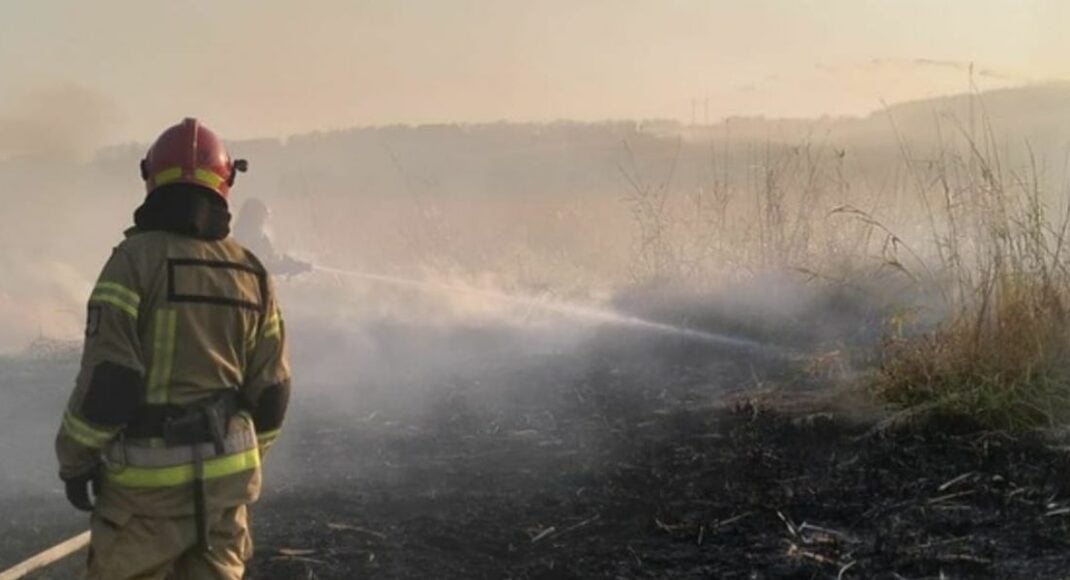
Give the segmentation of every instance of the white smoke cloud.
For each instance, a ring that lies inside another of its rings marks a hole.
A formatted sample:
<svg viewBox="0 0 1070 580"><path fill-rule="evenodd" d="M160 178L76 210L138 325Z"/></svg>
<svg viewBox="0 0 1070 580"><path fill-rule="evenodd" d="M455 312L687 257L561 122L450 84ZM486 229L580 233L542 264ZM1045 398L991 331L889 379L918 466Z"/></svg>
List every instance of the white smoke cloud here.
<svg viewBox="0 0 1070 580"><path fill-rule="evenodd" d="M25 90L0 111L0 160L14 158L84 160L99 147L112 141L121 127L124 119L119 107L111 98L97 91L77 84L63 83Z"/></svg>

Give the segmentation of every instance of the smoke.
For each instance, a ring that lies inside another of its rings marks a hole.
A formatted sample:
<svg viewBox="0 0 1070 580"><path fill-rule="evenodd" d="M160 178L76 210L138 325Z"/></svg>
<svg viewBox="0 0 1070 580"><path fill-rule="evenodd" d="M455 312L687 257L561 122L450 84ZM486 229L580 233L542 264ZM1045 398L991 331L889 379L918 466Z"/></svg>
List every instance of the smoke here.
<svg viewBox="0 0 1070 580"><path fill-rule="evenodd" d="M40 260L19 252L6 252L0 256L0 269L6 273L0 281L0 318L5 322L0 328L0 352L13 352L26 347L33 338L72 340L79 338L82 328L84 304L92 282L68 263L52 260Z"/></svg>
<svg viewBox="0 0 1070 580"><path fill-rule="evenodd" d="M874 343L891 300L913 301L885 279L855 280L862 288L850 291L812 283L789 266L844 275L859 271L882 237L825 216L830 207L897 201L897 181L887 190L847 185L877 183L902 173L883 148L852 147L845 166L830 149L762 145L757 155L748 143L694 144L614 125L530 127L505 125L474 130L462 127L394 129L399 157L420 174L435 177L425 189L400 178L377 144L387 130L356 131L278 143L240 144L254 163L255 179L239 182L238 195L258 195L273 205L279 252L316 251L324 265L384 274L377 280L320 271L277 281L291 346L295 393L286 435L272 453L269 480L315 478L301 467L301 432L324 428L326 416L347 422L446 430L456 416L521 428L545 417L544 408L584 411L606 399L634 401L637 414L675 386L699 387L712 396L797 376L798 360L698 339L704 332L774 346L773 353L847 350ZM142 194L135 170L137 152L118 150L83 164L77 160L115 124L114 107L93 92L67 86L39 93L0 114L4 214L0 216L0 351L19 350L36 337L77 339L90 286ZM24 496L56 489L51 443L77 368L76 356L56 361L0 357L0 495ZM676 168L662 189L672 194L656 212L634 216L620 200L621 186L615 179L623 138L645 166ZM650 271L678 277L653 282L645 270L632 268L642 219L667 260ZM911 204L899 199L892 217L909 224ZM725 168L711 167L710 152L724 150ZM669 333L670 326L695 332Z"/></svg>
<svg viewBox="0 0 1070 580"><path fill-rule="evenodd" d="M85 301L92 282L112 247L121 237L122 228L138 198L136 174L130 166L117 169L91 161L98 148L113 141L125 118L116 102L98 91L71 82L27 88L0 104L0 199L6 210L0 214L0 269L4 274L0 279L0 353L18 352L37 339L74 341L80 337L84 320Z"/></svg>
<svg viewBox="0 0 1070 580"><path fill-rule="evenodd" d="M98 148L111 142L121 127L124 117L116 102L98 91L72 83L62 83L25 91L6 107L0 110L0 159L25 158L55 161L84 161Z"/></svg>
<svg viewBox="0 0 1070 580"><path fill-rule="evenodd" d="M337 280L321 273L292 285L283 285L281 297L293 348L296 383L310 389L297 400L331 410L350 409L355 413L383 412L383 406L410 412L424 407L442 385L477 384L489 373L507 377L535 365L571 366L577 373L587 366L587 357L603 358L610 352L628 351L617 364L650 370L676 364L709 369L711 385L725 360L748 361L752 373L766 367L788 365L797 352L849 341L857 346L875 340L882 306L875 294L841 293L805 284L801 276L774 272L712 291L679 285L621 288L610 301L538 299L487 283L463 285L456 279L431 278L423 280L361 275ZM485 394L508 389L508 378Z"/></svg>

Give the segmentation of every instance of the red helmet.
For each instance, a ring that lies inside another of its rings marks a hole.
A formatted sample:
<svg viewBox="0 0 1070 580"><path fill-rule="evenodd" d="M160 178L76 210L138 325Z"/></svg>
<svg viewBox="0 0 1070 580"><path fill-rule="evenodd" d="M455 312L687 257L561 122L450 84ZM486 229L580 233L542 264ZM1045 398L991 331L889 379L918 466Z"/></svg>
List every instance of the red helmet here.
<svg viewBox="0 0 1070 580"><path fill-rule="evenodd" d="M225 200L238 172L247 170L247 162L243 160L232 161L223 144L216 134L193 118L186 118L180 123L165 130L150 148L140 165L147 192L151 192L161 186L176 183L187 183L204 187L216 192Z"/></svg>

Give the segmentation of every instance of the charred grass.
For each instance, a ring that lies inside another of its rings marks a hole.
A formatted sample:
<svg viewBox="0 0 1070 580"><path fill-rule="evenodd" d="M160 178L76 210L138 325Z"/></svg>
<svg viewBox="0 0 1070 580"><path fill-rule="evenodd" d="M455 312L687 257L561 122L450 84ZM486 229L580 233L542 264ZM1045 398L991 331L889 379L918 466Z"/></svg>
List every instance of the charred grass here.
<svg viewBox="0 0 1070 580"><path fill-rule="evenodd" d="M979 431L974 424L934 420L881 429L825 397L796 389L775 398L740 390L754 361L738 356L714 375L679 362L658 369L656 383L627 367L626 351L577 373L512 375L514 395L489 404L460 391L446 392L421 416L354 421L318 416L318 428L292 433L291 456L305 458L305 476L278 481L254 512L259 547L251 576L260 578L1061 578L1070 562L1070 506L1067 502L1068 459L1038 437Z"/></svg>

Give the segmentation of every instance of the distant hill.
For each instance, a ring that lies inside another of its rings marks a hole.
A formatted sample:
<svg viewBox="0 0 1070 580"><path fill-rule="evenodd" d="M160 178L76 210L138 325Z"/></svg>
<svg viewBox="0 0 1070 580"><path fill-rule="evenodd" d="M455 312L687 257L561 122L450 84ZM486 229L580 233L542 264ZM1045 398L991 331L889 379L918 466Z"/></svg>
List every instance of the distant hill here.
<svg viewBox="0 0 1070 580"><path fill-rule="evenodd" d="M712 126L692 126L670 121L561 122L544 124L507 123L364 127L299 135L286 139L231 142L233 153L251 160L251 172L240 177L236 196L254 195L303 212L310 195L320 200L337 198L336 208L360 200L378 205L404 203L435 211L429 203L475 200L499 203L509 200L567 200L593 197L619 199L634 187L625 174L650 186L666 185L685 193L709 186L714 179L752 180L754 170L783 152L806 146L817 155L845 155L847 170L865 180L880 180L894 173L903 157L898 138L909 144L911 156L930 159L941 141L962 144L962 135L971 133L981 142L988 122L1009 165L1023 162L1027 140L1040 162L1061 172L1070 136L1070 83L1054 83L895 104L864 117L801 119L732 118ZM129 145L101 150L90 172L137 190L135 167L145 146Z"/></svg>
<svg viewBox="0 0 1070 580"><path fill-rule="evenodd" d="M897 134L919 148L930 148L971 133L980 142L988 125L1003 149L1021 149L1027 141L1040 156L1058 155L1070 141L1070 82L1035 85L892 104L865 117L829 117L810 119L782 119L758 117L734 117L713 125L691 126L672 121L559 122L546 124L509 123L366 127L298 135L282 140L237 141L230 145L235 152L252 160L253 170L245 180L266 191L314 188L322 193L341 188L349 195L376 194L386 190L445 194L451 191L492 195L541 194L568 194L619 187L620 165L632 163L659 165L668 156L678 155L682 161L694 157L708 160L710 144L744 150L772 145L795 146L807 142L878 156L898 152ZM106 168L130 167L143 152L144 146L126 145L101 150L95 163Z"/></svg>
<svg viewBox="0 0 1070 580"><path fill-rule="evenodd" d="M790 118L734 117L712 126L677 126L674 131L664 131L682 136L691 140L702 139L793 143L808 139L830 139L845 145L869 147L895 140L895 130L906 138L923 141L936 140L938 122L946 139L955 133L980 135L987 123L998 140L1008 142L1028 140L1043 147L1070 139L1070 82L1055 82L1014 88L999 89L976 94L967 93L893 104L863 117Z"/></svg>
<svg viewBox="0 0 1070 580"><path fill-rule="evenodd" d="M887 110L871 114L866 121L886 121L889 116L895 119L901 130L920 132L933 125L933 113L947 117L953 117L967 123L972 112L977 123L987 117L997 131L1023 138L1034 138L1061 133L1065 136L1070 128L1070 81L988 91L977 95L964 94L892 105Z"/></svg>

